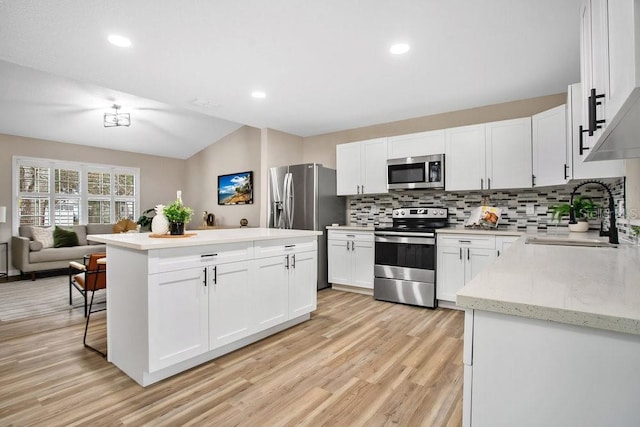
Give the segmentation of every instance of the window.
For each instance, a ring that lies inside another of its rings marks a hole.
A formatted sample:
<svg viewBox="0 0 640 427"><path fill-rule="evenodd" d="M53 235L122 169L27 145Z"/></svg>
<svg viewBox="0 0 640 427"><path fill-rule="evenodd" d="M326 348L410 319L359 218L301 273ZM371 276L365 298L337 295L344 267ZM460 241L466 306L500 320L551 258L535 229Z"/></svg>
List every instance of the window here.
<svg viewBox="0 0 640 427"><path fill-rule="evenodd" d="M31 158L14 157L14 173L15 203L17 215L17 225L36 225L40 226L84 224L89 223L112 223L122 218L136 219L138 215L139 197L139 169L129 168Z"/></svg>

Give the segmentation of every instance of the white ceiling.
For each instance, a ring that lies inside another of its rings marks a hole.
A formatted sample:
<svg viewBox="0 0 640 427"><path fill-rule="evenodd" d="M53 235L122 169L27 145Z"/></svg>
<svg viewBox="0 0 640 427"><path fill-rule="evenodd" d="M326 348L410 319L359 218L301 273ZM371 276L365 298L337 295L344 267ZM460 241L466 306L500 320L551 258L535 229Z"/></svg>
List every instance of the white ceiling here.
<svg viewBox="0 0 640 427"><path fill-rule="evenodd" d="M0 132L5 133L186 158L244 124L306 136L560 92L579 79L579 7L583 0L394 0L214 0L173 1L169 0L0 0L0 61L0 100ZM102 115L115 101L132 114L132 127L102 129ZM112 46L105 39L114 32L129 37L134 45L126 50ZM404 56L391 56L388 51L392 42L407 41L412 49ZM249 96L256 89L265 90L267 97L259 101ZM197 106L195 99L209 103L208 107Z"/></svg>

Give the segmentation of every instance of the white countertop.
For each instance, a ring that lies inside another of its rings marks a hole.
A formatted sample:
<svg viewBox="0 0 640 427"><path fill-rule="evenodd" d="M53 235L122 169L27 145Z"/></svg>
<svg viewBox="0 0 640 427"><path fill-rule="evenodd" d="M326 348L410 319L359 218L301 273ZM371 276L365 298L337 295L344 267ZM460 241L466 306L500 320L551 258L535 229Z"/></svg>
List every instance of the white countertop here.
<svg viewBox="0 0 640 427"><path fill-rule="evenodd" d="M86 238L89 240L116 246L139 250L145 250L195 246L217 244L280 239L323 235L321 231L262 228L235 228L233 229L205 230L185 230L186 235L194 232L195 236L175 238L177 237L155 238L150 237L150 233L131 233L90 235Z"/></svg>
<svg viewBox="0 0 640 427"><path fill-rule="evenodd" d="M526 244L523 236L491 265L481 272L457 293L457 305L461 307L514 315L640 335L640 247L622 244L615 248L608 248L538 245ZM571 239L582 234L586 238L594 238L592 233L571 233Z"/></svg>
<svg viewBox="0 0 640 427"><path fill-rule="evenodd" d="M374 226L354 226L340 225L338 226L326 226L326 229L331 230L336 230L355 231L374 231Z"/></svg>
<svg viewBox="0 0 640 427"><path fill-rule="evenodd" d="M437 229L435 233L442 234L484 234L497 235L516 236L520 236L528 233L525 231L519 231L516 229L512 229L500 228L496 229L476 228L468 228L461 225L456 225L448 227Z"/></svg>

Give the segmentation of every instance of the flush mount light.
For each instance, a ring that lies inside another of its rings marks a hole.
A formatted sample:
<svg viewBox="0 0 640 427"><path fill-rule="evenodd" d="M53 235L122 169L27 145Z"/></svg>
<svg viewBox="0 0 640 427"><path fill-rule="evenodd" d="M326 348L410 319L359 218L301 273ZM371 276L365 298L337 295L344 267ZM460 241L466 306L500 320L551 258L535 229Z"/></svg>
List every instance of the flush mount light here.
<svg viewBox="0 0 640 427"><path fill-rule="evenodd" d="M253 91L251 94L251 95L253 98L262 99L266 97L266 93L262 91Z"/></svg>
<svg viewBox="0 0 640 427"><path fill-rule="evenodd" d="M119 47L130 47L132 43L129 39L125 37L120 35L113 34L108 36L108 41L112 44Z"/></svg>
<svg viewBox="0 0 640 427"><path fill-rule="evenodd" d="M104 113L104 127L130 126L131 122L129 113L119 113L120 106L115 104L111 107L114 109L114 113Z"/></svg>
<svg viewBox="0 0 640 427"><path fill-rule="evenodd" d="M410 49L409 45L405 43L399 43L391 46L390 51L391 54L398 55L407 53Z"/></svg>

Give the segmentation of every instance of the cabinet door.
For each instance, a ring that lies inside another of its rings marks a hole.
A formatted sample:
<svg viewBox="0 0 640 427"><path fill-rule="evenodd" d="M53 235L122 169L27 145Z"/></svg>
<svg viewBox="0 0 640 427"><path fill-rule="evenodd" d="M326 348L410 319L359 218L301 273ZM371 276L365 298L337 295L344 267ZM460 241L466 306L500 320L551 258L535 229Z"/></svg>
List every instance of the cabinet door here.
<svg viewBox="0 0 640 427"><path fill-rule="evenodd" d="M496 251L497 256L500 256L505 253L518 238L519 237L513 236L496 236Z"/></svg>
<svg viewBox="0 0 640 427"><path fill-rule="evenodd" d="M149 373L178 363L208 351L208 308L207 287L204 282L204 268L195 268L191 269L149 275Z"/></svg>
<svg viewBox="0 0 640 427"><path fill-rule="evenodd" d="M465 264L463 254L467 248L457 247L450 247L438 246L437 251L436 290L436 295L437 299L452 302L456 302L456 293L465 285Z"/></svg>
<svg viewBox="0 0 640 427"><path fill-rule="evenodd" d="M336 146L336 182L338 195L350 195L359 194L361 183L361 173L360 142L353 142L355 143L341 144Z"/></svg>
<svg viewBox="0 0 640 427"><path fill-rule="evenodd" d="M388 142L388 158L391 159L441 154L445 153L445 141L444 130L438 130L436 131L423 132L411 134L389 137Z"/></svg>
<svg viewBox="0 0 640 427"><path fill-rule="evenodd" d="M485 175L485 124L453 128L445 130L445 185L447 191L464 190L475 190L486 188Z"/></svg>
<svg viewBox="0 0 640 427"><path fill-rule="evenodd" d="M570 144L571 156L571 177L574 179L590 179L599 178L620 177L625 175L624 164L622 160L593 161L583 162L584 155L580 155L580 141L579 126L584 124L582 116L582 105L583 107L581 87L580 83L569 86L568 97L568 102L569 110L567 113L570 125L568 125L568 144Z"/></svg>
<svg viewBox="0 0 640 427"><path fill-rule="evenodd" d="M351 285L364 288L373 289L374 271L374 265L375 261L374 252L374 241L354 241L352 244L351 259L352 257L352 278Z"/></svg>
<svg viewBox="0 0 640 427"><path fill-rule="evenodd" d="M486 124L486 174L487 182L485 188L492 189L525 188L532 188L532 164L531 117L495 122Z"/></svg>
<svg viewBox="0 0 640 427"><path fill-rule="evenodd" d="M288 319L288 296L289 290L288 279L288 255L283 255L255 260L255 280L253 281L251 294L252 302L251 307L252 331L257 332L282 323Z"/></svg>
<svg viewBox="0 0 640 427"><path fill-rule="evenodd" d="M360 159L361 163L361 193L365 194L388 193L387 184L387 138L372 139L374 140L361 141L361 155Z"/></svg>
<svg viewBox="0 0 640 427"><path fill-rule="evenodd" d="M249 295L251 295L249 287L251 282L250 273L250 262L237 262L208 267L209 319L209 340L210 350L243 338L249 334L250 304Z"/></svg>
<svg viewBox="0 0 640 427"><path fill-rule="evenodd" d="M311 312L315 310L317 306L317 263L316 252L302 252L290 255L289 284L289 318L294 318Z"/></svg>
<svg viewBox="0 0 640 427"><path fill-rule="evenodd" d="M351 242L340 240L333 240L329 239L327 247L328 253L328 280L330 283L343 284L350 284L351 274L351 261L350 252L347 251L347 245L351 246Z"/></svg>
<svg viewBox="0 0 640 427"><path fill-rule="evenodd" d="M493 263L496 258L496 251L493 249L487 249L467 248L466 257L465 280L465 284L475 277L478 273L488 266Z"/></svg>
<svg viewBox="0 0 640 427"><path fill-rule="evenodd" d="M533 173L535 186L545 186L566 184L568 180L567 159L566 106L565 104L532 116L532 138L533 160Z"/></svg>

